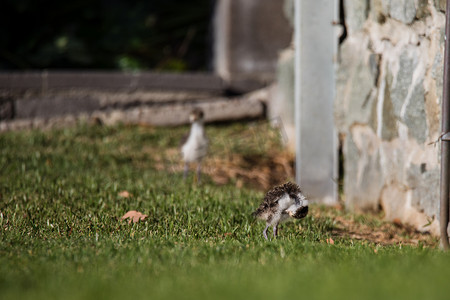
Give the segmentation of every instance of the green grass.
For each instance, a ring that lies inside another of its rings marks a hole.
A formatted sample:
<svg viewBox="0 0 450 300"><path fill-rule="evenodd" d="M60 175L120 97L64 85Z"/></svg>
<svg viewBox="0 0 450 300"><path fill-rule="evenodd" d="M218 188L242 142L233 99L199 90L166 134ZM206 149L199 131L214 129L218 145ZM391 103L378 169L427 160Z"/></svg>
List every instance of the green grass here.
<svg viewBox="0 0 450 300"><path fill-rule="evenodd" d="M335 223L330 215L314 216L282 225L279 239L266 242L261 235L264 224L255 222L250 215L262 198L263 192L247 189L236 189L233 185L216 186L207 178L202 186L196 188L191 179L184 183L181 174L155 170L155 153L165 157L164 150L175 146L187 127L166 129L119 126L111 127L80 125L74 128L48 131L27 131L0 134L0 299L128 299L135 297L154 299L349 299L449 299L450 255L434 248L419 246L383 246L344 237L334 237L335 245L326 244ZM276 147L277 141L260 141L261 135L228 140L245 131L247 135L249 123L230 126L209 126L208 131L214 138L212 148L226 152L241 151L261 155L270 147ZM119 219L124 213L134 209L150 215L145 222L129 224ZM129 199L118 195L123 189L133 194ZM250 144L246 138L258 141ZM164 161L170 165L177 162ZM321 208L313 205L312 210Z"/></svg>

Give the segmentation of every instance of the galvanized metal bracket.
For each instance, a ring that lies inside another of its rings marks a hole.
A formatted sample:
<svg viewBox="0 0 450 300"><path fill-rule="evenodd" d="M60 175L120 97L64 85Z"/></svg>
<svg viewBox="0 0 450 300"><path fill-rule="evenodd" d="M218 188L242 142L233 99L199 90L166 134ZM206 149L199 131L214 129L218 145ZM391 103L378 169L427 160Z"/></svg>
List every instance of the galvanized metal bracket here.
<svg viewBox="0 0 450 300"><path fill-rule="evenodd" d="M432 142L431 142L427 145L435 145L442 141L446 142L450 142L450 131L448 132L442 133L438 138L436 141Z"/></svg>
<svg viewBox="0 0 450 300"><path fill-rule="evenodd" d="M442 141L450 141L450 132L446 132L448 133L444 133L441 138Z"/></svg>

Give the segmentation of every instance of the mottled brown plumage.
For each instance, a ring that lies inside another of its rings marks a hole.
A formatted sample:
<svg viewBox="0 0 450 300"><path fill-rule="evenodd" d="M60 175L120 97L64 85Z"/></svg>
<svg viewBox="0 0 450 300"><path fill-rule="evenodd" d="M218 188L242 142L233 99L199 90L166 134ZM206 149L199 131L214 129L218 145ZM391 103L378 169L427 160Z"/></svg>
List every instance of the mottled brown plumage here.
<svg viewBox="0 0 450 300"><path fill-rule="evenodd" d="M301 191L298 185L291 182L286 183L275 187L266 194L263 201L253 214L256 217L266 221L266 227L263 232L264 237L267 239L267 229L271 224L273 227L274 237L276 237L278 224L286 220L290 217L300 219L306 216L308 212L308 201Z"/></svg>
<svg viewBox="0 0 450 300"><path fill-rule="evenodd" d="M263 201L258 208L253 214L257 217L261 216L264 213L268 210L274 211L278 205L278 201L283 195L287 194L291 196L301 193L300 187L296 184L291 182L286 183L282 184L275 187L266 193Z"/></svg>

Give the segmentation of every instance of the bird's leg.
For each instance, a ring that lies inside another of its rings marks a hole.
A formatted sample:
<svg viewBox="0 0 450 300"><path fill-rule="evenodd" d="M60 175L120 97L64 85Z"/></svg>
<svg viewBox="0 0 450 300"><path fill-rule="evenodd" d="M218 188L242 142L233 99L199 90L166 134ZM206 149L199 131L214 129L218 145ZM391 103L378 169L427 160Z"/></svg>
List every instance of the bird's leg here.
<svg viewBox="0 0 450 300"><path fill-rule="evenodd" d="M201 162L199 162L197 166L197 184L200 184L201 182Z"/></svg>
<svg viewBox="0 0 450 300"><path fill-rule="evenodd" d="M275 239L277 237L277 233L278 229L277 228L278 224L277 224L273 226L273 233Z"/></svg>
<svg viewBox="0 0 450 300"><path fill-rule="evenodd" d="M188 174L189 168L189 166L187 162L186 162L184 166L184 169L183 180L186 180Z"/></svg>
<svg viewBox="0 0 450 300"><path fill-rule="evenodd" d="M270 224L267 224L267 225L263 231L263 235L266 240L268 240L267 233L268 227L269 229Z"/></svg>

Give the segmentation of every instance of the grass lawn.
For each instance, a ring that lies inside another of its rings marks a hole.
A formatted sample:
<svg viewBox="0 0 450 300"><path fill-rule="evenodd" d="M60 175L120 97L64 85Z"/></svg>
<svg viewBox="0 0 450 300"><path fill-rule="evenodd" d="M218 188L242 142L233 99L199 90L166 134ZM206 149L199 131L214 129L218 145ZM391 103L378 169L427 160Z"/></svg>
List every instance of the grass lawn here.
<svg viewBox="0 0 450 300"><path fill-rule="evenodd" d="M367 230L386 232L388 225L376 215L352 215L342 210L312 205L309 216L303 220L282 224L279 239L267 242L261 237L264 224L254 221L250 214L258 205L264 194L255 181L224 180L213 177L216 171L227 172L213 166L241 155L248 164L253 156L262 161L282 150L274 134L266 126L246 124L208 126L207 131L211 138L211 156L205 166L206 175L202 186L196 186L191 176L186 183L182 181L182 166L177 159L178 140L188 128L152 128L133 126L110 127L82 125L73 128L48 131L25 131L0 134L0 299L130 299L134 297L149 299L440 299L449 299L450 255L440 251L435 238L400 229L392 234L399 239L384 243L357 237L339 229L339 220L349 220ZM144 222L129 224L119 218L130 210L137 210L149 216ZM230 178L236 174L236 167L232 167ZM238 173L250 176L242 167ZM121 196L122 190L130 193L128 197ZM335 244L326 242L331 237Z"/></svg>

